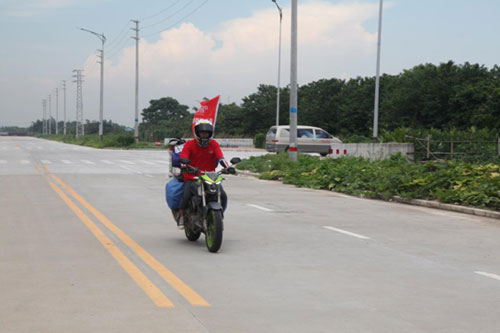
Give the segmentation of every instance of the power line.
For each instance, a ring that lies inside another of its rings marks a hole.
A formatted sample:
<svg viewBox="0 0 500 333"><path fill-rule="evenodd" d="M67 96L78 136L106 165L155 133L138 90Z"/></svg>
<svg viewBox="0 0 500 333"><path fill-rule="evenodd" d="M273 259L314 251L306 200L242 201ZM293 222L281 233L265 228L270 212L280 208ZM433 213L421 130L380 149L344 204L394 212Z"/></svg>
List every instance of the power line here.
<svg viewBox="0 0 500 333"><path fill-rule="evenodd" d="M142 21L150 19L157 16L173 7L178 3L181 1L179 0L178 0L166 8L160 11L155 14L145 17L139 19L139 21Z"/></svg>
<svg viewBox="0 0 500 333"><path fill-rule="evenodd" d="M151 34L145 35L142 36L144 37L149 37L153 35L155 35L164 31L170 29L183 21L187 18L189 17L197 11L209 1L210 0L206 0L203 2L197 7L192 11L178 21L171 25L161 30Z"/></svg>
<svg viewBox="0 0 500 333"><path fill-rule="evenodd" d="M122 51L123 51L127 44L128 43L130 42L130 39L126 38L128 39L124 41L120 47L121 48L116 49L116 51L110 55L109 54L108 59L112 59L115 55Z"/></svg>
<svg viewBox="0 0 500 333"><path fill-rule="evenodd" d="M108 52L112 52L116 50L117 49L119 49L124 46L123 45L124 41L130 40L129 39L129 35L127 30L127 33L123 35L119 41L112 47L108 47Z"/></svg>
<svg viewBox="0 0 500 333"><path fill-rule="evenodd" d="M143 36L144 37L148 37L159 33L165 30L167 30L175 26L183 21L192 15L208 2L208 0L205 0L198 6L193 10L176 22L168 27L154 33ZM116 51L109 56L108 55L108 59L112 59L113 57L124 49L126 45L129 40L127 39L122 42L122 44L115 50ZM180 9L180 11L188 6L195 0L191 0L187 5ZM179 11L177 11L177 12L171 15L172 16L178 13Z"/></svg>
<svg viewBox="0 0 500 333"><path fill-rule="evenodd" d="M153 26L157 25L164 22L169 19L173 17L182 11L194 2L196 0L190 0L188 3L181 8L165 18L157 22L146 26L141 29L146 29Z"/></svg>
<svg viewBox="0 0 500 333"><path fill-rule="evenodd" d="M123 36L122 35L126 32L128 32L128 23L129 25L128 21L125 26L121 30L111 41L107 43L108 47L108 51L110 46L110 45L115 44L115 42L119 39L121 40Z"/></svg>

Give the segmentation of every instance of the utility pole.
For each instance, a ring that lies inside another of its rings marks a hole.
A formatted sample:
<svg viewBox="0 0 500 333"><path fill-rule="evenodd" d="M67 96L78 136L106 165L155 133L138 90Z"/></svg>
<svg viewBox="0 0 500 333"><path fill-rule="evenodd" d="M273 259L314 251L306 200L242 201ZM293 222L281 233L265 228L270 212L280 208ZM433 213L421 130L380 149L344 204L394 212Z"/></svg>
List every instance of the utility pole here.
<svg viewBox="0 0 500 333"><path fill-rule="evenodd" d="M55 130L55 134L57 135L59 134L58 125L58 88L55 89L56 95L56 115Z"/></svg>
<svg viewBox="0 0 500 333"><path fill-rule="evenodd" d="M76 69L72 71L76 74L73 76L77 79L72 82L77 82L76 101L76 139L84 135L83 111L83 107L82 84L82 74L83 70Z"/></svg>
<svg viewBox="0 0 500 333"><path fill-rule="evenodd" d="M297 9L297 0L292 0L292 9L291 36L291 64L290 87L290 119L289 152L289 157L292 162L297 162L297 66L297 20L298 16Z"/></svg>
<svg viewBox="0 0 500 333"><path fill-rule="evenodd" d="M51 96L49 93L48 97L49 105L49 117L48 130L48 134L50 135L52 134L51 129L51 122L52 118L51 113Z"/></svg>
<svg viewBox="0 0 500 333"><path fill-rule="evenodd" d="M103 33L101 34L82 28L79 29L90 33L96 36L101 40L102 44L102 49L97 51L101 52L100 53L100 62L97 62L101 65L100 72L100 102L99 125L99 132L100 140L102 143L103 137L103 92L104 70L104 46L106 39Z"/></svg>
<svg viewBox="0 0 500 333"><path fill-rule="evenodd" d="M42 134L45 135L46 135L47 129L46 118L47 100L45 99L42 100L43 110L43 117L42 130Z"/></svg>
<svg viewBox="0 0 500 333"><path fill-rule="evenodd" d="M102 46L102 50L97 50L100 51L100 55L101 61L99 62L101 66L100 87L100 103L99 124L99 135L101 143L103 140L103 89L104 69L104 42L103 40Z"/></svg>
<svg viewBox="0 0 500 333"><path fill-rule="evenodd" d="M67 133L67 129L66 125L67 121L66 114L66 80L64 80L62 81L63 93L63 101L64 117L63 134L66 135Z"/></svg>
<svg viewBox="0 0 500 333"><path fill-rule="evenodd" d="M139 21L137 20L130 20L136 24L136 28L131 28L132 31L133 29L136 33L136 37L131 37L136 40L136 65L135 90L135 123L134 130L135 142L138 143L139 141L139 132L138 128L139 122L138 104L139 88Z"/></svg>
<svg viewBox="0 0 500 333"><path fill-rule="evenodd" d="M279 41L278 62L278 72L277 93L277 97L276 118L276 127L280 126L279 125L279 121L280 101L280 81L281 55L281 51L282 21L282 11L281 7L277 4L276 0L272 0L276 5L278 9L279 13L280 20L279 29Z"/></svg>
<svg viewBox="0 0 500 333"><path fill-rule="evenodd" d="M380 0L379 11L379 20L378 33L377 52L376 75L375 99L374 104L374 112L373 135L373 142L378 142L378 127L379 105L379 99L380 77L380 65L381 43L382 17L383 7L383 0Z"/></svg>

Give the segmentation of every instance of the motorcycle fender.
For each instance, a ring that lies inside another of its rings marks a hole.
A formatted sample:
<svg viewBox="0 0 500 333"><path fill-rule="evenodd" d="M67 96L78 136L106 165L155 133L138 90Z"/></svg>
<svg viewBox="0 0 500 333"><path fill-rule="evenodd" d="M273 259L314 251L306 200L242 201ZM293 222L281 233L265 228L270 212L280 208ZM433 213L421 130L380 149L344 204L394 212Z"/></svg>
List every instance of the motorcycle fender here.
<svg viewBox="0 0 500 333"><path fill-rule="evenodd" d="M223 209L222 205L218 202L208 202L206 207L205 208L205 213L204 211L205 219L208 214L208 211L211 210L216 210L221 211L221 212L223 216Z"/></svg>

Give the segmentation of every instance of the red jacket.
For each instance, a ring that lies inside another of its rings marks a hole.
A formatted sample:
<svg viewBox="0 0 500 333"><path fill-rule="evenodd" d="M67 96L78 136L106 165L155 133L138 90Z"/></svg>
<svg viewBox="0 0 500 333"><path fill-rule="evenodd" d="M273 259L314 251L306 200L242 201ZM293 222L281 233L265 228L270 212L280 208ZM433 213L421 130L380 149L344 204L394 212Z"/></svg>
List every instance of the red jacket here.
<svg viewBox="0 0 500 333"><path fill-rule="evenodd" d="M188 141L185 145L181 153L180 158L187 158L191 160L190 165L197 168L201 171L215 171L217 164L219 160L224 158L223 154L218 143L212 139L209 143L207 147L200 147L194 139ZM184 173L184 180L193 180L196 175L187 173Z"/></svg>

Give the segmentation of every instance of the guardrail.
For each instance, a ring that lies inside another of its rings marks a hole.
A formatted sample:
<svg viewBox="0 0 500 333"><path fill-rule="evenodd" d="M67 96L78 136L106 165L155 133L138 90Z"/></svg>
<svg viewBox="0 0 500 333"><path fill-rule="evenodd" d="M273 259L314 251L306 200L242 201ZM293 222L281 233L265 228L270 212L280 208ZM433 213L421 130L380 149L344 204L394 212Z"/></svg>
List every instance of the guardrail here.
<svg viewBox="0 0 500 333"><path fill-rule="evenodd" d="M406 135L405 138L413 139L419 149L419 153L427 160L433 159L450 158L450 159L470 155L482 155L486 156L493 155L500 155L500 137L498 137L496 141L474 140L443 140L435 139L433 140L431 135L427 135L425 139Z"/></svg>

